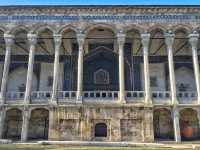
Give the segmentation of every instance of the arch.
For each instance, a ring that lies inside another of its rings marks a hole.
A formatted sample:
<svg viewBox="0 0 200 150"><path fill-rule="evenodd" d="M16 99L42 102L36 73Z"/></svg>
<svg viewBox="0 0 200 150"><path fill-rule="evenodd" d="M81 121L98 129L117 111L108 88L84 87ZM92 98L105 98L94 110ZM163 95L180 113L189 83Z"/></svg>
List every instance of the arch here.
<svg viewBox="0 0 200 150"><path fill-rule="evenodd" d="M5 27L1 26L0 27L0 31L3 31L1 32L6 33L7 31L7 29Z"/></svg>
<svg viewBox="0 0 200 150"><path fill-rule="evenodd" d="M20 109L16 108L14 108L7 110L6 113L4 128L4 134L3 134L5 139L9 139L18 140L21 138L22 122L22 111Z"/></svg>
<svg viewBox="0 0 200 150"><path fill-rule="evenodd" d="M48 139L49 120L49 110L45 108L36 108L31 111L31 115L30 119L29 128L28 138L31 139Z"/></svg>
<svg viewBox="0 0 200 150"><path fill-rule="evenodd" d="M180 24L176 25L171 27L171 28L174 33L176 33L176 31L181 30L185 32L186 34L187 35L192 32L192 28L190 26L183 24Z"/></svg>
<svg viewBox="0 0 200 150"><path fill-rule="evenodd" d="M171 115L171 111L169 109L165 108L158 108L160 109L155 109L154 112L153 122L154 128L154 135L155 139L172 139L174 138L173 123Z"/></svg>
<svg viewBox="0 0 200 150"><path fill-rule="evenodd" d="M103 122L99 123L96 123L95 126L95 130L94 134L96 134L94 136L98 138L99 136L99 138L106 137L107 137L107 127L106 123L101 123Z"/></svg>
<svg viewBox="0 0 200 150"><path fill-rule="evenodd" d="M93 50L84 57L84 68L85 66L84 73L83 86L84 90L88 91L93 90L109 90L113 91L118 90L118 65L117 60L118 62L117 55L117 54L110 50L104 47L100 47L97 49ZM109 84L95 84L94 79L94 73L101 68L109 73Z"/></svg>
<svg viewBox="0 0 200 150"><path fill-rule="evenodd" d="M148 55L167 55L167 53L164 34L166 32L164 28L163 30L162 28L158 26L153 26L155 27L151 29L149 33L150 33L149 51L150 54Z"/></svg>
<svg viewBox="0 0 200 150"><path fill-rule="evenodd" d="M132 30L135 30L136 31L140 34L144 32L145 30L145 29L137 25L133 24L129 25L124 27L124 32L126 33Z"/></svg>
<svg viewBox="0 0 200 150"><path fill-rule="evenodd" d="M101 28L107 29L111 31L116 35L117 34L117 30L115 26L110 24L102 23L96 23L98 24L93 24L88 26L83 30L86 35L86 37L87 37L89 33L96 29Z"/></svg>
<svg viewBox="0 0 200 150"><path fill-rule="evenodd" d="M34 30L33 29L33 33L38 34L41 32L45 31L47 29L53 33L51 34L56 33L56 31L53 26L47 25L42 25L40 26L36 26Z"/></svg>
<svg viewBox="0 0 200 150"><path fill-rule="evenodd" d="M181 139L183 140L187 140L198 139L200 138L199 133L200 129L199 128L199 120L197 115L197 111L195 109L191 108L185 108L181 110L180 109L179 115L179 119L181 135Z"/></svg>
<svg viewBox="0 0 200 150"><path fill-rule="evenodd" d="M66 25L62 26L58 31L58 34L62 34L67 31L70 30L74 31L76 34L78 31L78 29L71 25Z"/></svg>
<svg viewBox="0 0 200 150"><path fill-rule="evenodd" d="M13 27L9 32L9 33L14 35L19 31L25 31L27 34L30 30L27 26L21 25L20 25Z"/></svg>
<svg viewBox="0 0 200 150"><path fill-rule="evenodd" d="M167 33L167 28L165 26L158 24L151 26L148 28L148 32L152 33L150 32L155 31L157 31L155 30L162 31L163 35L166 31Z"/></svg>
<svg viewBox="0 0 200 150"><path fill-rule="evenodd" d="M109 84L109 72L103 69L100 69L94 72L94 79L95 81L94 80L95 84Z"/></svg>

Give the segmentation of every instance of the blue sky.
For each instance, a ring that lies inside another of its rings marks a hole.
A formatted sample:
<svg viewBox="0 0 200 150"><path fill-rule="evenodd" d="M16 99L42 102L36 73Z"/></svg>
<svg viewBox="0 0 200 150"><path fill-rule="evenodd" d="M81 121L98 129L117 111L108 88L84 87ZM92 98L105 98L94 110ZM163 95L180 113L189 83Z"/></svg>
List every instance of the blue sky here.
<svg viewBox="0 0 200 150"><path fill-rule="evenodd" d="M166 5L164 4L171 5L200 5L200 0L0 0L0 5L112 5L124 5L128 4L137 5Z"/></svg>

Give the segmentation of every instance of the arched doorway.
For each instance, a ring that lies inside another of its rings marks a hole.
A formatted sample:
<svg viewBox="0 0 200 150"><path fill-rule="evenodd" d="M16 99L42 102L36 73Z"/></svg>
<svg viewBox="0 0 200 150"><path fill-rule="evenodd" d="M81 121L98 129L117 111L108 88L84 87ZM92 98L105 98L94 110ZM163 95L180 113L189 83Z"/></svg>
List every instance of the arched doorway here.
<svg viewBox="0 0 200 150"><path fill-rule="evenodd" d="M95 137L98 137L96 138L101 137L107 137L107 125L104 123L97 123L95 126Z"/></svg>
<svg viewBox="0 0 200 150"><path fill-rule="evenodd" d="M169 110L165 108L162 108L154 110L154 120L153 118L154 124L154 138L157 139L162 140L166 140L173 139L174 137L173 122L171 117L171 113L170 110Z"/></svg>
<svg viewBox="0 0 200 150"><path fill-rule="evenodd" d="M94 50L84 57L84 66L86 66L84 70L84 87L83 87L85 91L102 90L117 91L118 89L118 62L117 55L113 52L104 47L100 47L95 50Z"/></svg>
<svg viewBox="0 0 200 150"><path fill-rule="evenodd" d="M49 111L43 108L36 108L38 109L34 109L31 113L31 116L29 126L29 133L28 135L29 139L48 139L49 120Z"/></svg>
<svg viewBox="0 0 200 150"><path fill-rule="evenodd" d="M181 134L181 139L184 140L191 140L198 139L200 137L199 134L199 121L197 116L197 112L194 109L190 108L186 108L182 110L181 110L179 114L179 118Z"/></svg>
<svg viewBox="0 0 200 150"><path fill-rule="evenodd" d="M22 111L16 108L17 109L11 109L6 112L6 116L4 128L4 138L7 139L17 140L21 139L22 122Z"/></svg>

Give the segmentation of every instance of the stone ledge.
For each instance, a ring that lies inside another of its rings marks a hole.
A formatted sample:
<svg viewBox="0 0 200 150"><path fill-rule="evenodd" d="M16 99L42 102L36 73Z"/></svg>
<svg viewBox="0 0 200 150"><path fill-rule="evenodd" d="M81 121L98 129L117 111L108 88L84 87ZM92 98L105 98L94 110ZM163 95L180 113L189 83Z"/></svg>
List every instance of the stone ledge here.
<svg viewBox="0 0 200 150"><path fill-rule="evenodd" d="M12 140L6 139L0 139L0 144L8 144L12 143Z"/></svg>
<svg viewBox="0 0 200 150"><path fill-rule="evenodd" d="M199 147L200 145L196 144L178 144L172 143L174 144L155 143L144 143L126 142L108 142L90 141L38 141L37 144L48 145L61 145L78 146L96 146L113 147L148 147L171 148L192 148Z"/></svg>

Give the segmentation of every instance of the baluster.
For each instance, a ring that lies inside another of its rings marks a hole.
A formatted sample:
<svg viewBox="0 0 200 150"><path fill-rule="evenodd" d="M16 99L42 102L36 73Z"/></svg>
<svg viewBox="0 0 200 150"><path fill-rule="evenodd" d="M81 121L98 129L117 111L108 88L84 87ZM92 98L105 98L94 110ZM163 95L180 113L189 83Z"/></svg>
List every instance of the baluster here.
<svg viewBox="0 0 200 150"><path fill-rule="evenodd" d="M70 90L69 95L70 100L72 97L72 92Z"/></svg>

